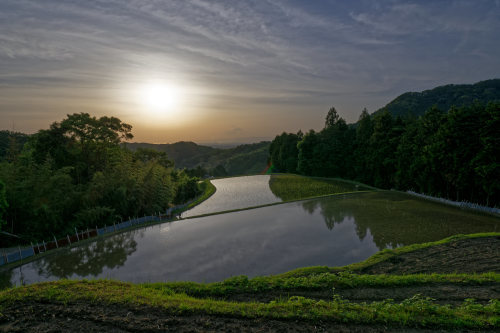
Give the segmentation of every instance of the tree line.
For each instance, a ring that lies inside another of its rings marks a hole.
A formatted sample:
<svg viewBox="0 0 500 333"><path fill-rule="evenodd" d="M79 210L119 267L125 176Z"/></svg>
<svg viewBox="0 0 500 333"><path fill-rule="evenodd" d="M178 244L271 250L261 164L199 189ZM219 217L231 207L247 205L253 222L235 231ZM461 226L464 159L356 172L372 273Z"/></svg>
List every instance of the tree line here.
<svg viewBox="0 0 500 333"><path fill-rule="evenodd" d="M122 143L132 138L131 126L114 117L93 117L86 113L72 114L59 122L55 122L46 130L41 130L28 138L21 150L17 144L11 144L0 164L0 229L21 238L2 235L2 246L58 237L74 232L74 228L82 229L99 227L136 216L150 215L157 212L164 212L168 207L186 202L202 192L198 179L174 168L174 164L165 153L149 149L138 149L134 152L127 149Z"/></svg>
<svg viewBox="0 0 500 333"><path fill-rule="evenodd" d="M413 190L417 192L458 201L468 201L490 206L499 206L500 199L500 103L492 102L488 104L476 103L470 106L452 107L446 112L433 107L421 116L394 117L388 111L371 115L364 109L356 123L348 125L338 114L335 108L331 108L327 115L324 128L318 132L311 130L305 134L283 133L275 137L270 146L270 160L274 171L296 173L311 176L336 177L354 180L385 189Z"/></svg>

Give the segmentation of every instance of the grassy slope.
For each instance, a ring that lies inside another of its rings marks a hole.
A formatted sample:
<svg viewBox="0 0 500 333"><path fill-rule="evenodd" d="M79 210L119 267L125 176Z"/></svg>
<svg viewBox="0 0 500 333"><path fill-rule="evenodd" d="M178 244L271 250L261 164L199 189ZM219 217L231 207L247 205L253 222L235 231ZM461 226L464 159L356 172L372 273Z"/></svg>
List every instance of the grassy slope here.
<svg viewBox="0 0 500 333"><path fill-rule="evenodd" d="M432 300L418 295L399 303L389 300L370 303L354 303L344 299L334 293L335 288L351 288L381 286L385 287L410 286L441 283L457 285L493 283L500 283L500 273L470 274L443 274L391 276L385 275L359 275L346 271L355 269L384 260L397 253L405 253L455 240L476 237L499 236L500 232L450 237L442 241L405 247L390 251L383 251L361 263L336 269L344 272L332 274L331 269L324 267L297 270L280 275L250 279L243 276L232 278L218 283L204 284L187 282L134 284L108 280L86 281L72 281L64 280L10 289L0 293L0 314L5 309L24 302L34 302L64 304L71 302L81 301L104 306L108 304L120 304L126 306L151 306L176 315L195 314L226 316L237 318L251 318L323 320L340 323L363 324L380 324L398 327L485 328L500 327L500 300L493 300L486 304L478 304L466 299L462 305L454 307L435 304ZM331 301L317 300L294 296L266 303L248 302L229 302L212 298L237 293L257 293L288 290L292 291L305 290L332 289Z"/></svg>
<svg viewBox="0 0 500 333"><path fill-rule="evenodd" d="M359 183L338 179L314 177L308 177L292 174L273 174L269 184L272 192L284 201L296 200L310 198L325 195L354 192L359 191L375 190L375 188Z"/></svg>
<svg viewBox="0 0 500 333"><path fill-rule="evenodd" d="M292 297L267 303L245 302L232 302L210 299L199 299L182 294L175 293L169 288L151 288L147 285L139 285L114 281L66 281L38 284L10 290L0 294L0 312L6 307L21 303L27 300L43 303L58 303L62 305L77 301L105 304L118 304L136 306L151 306L175 315L192 314L204 314L242 318L263 318L289 320L303 319L308 320L323 320L335 322L363 324L376 324L417 327L478 328L492 328L499 325L500 301L494 300L485 306L467 300L463 305L454 308L435 304L431 300L417 296L399 303L388 301L368 303L352 303L334 295L330 301L307 299L303 297Z"/></svg>
<svg viewBox="0 0 500 333"><path fill-rule="evenodd" d="M394 249L385 249L375 254L362 262L352 264L342 267L334 267L320 266L301 268L279 275L285 277L296 277L322 273L330 273L342 271L351 271L355 272L384 261L390 260L399 255L434 246L460 240L465 239L483 237L491 237L500 236L500 233L496 232L492 232L488 233L481 233L465 235L456 235L437 241L418 244L414 244Z"/></svg>

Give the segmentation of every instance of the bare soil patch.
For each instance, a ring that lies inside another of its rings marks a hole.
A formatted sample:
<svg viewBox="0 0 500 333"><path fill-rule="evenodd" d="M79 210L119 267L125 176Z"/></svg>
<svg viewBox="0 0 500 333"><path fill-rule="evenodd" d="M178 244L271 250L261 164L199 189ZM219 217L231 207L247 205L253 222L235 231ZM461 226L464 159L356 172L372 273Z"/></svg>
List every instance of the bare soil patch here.
<svg viewBox="0 0 500 333"><path fill-rule="evenodd" d="M364 274L396 274L400 275L405 274L430 273L469 273L500 272L500 236L493 237L482 237L459 240L429 247L398 255L390 259L362 269L359 273Z"/></svg>

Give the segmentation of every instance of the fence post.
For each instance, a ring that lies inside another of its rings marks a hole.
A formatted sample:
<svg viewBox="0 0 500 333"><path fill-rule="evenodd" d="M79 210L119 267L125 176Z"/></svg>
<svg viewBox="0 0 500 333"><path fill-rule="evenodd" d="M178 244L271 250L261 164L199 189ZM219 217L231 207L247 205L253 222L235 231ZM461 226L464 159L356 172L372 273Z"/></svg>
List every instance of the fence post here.
<svg viewBox="0 0 500 333"><path fill-rule="evenodd" d="M98 233L98 229L97 224L95 229L96 231L96 238L99 234Z"/></svg>
<svg viewBox="0 0 500 333"><path fill-rule="evenodd" d="M22 257L22 253L19 245L18 244L18 249L20 257L20 260L24 259Z"/></svg>
<svg viewBox="0 0 500 333"><path fill-rule="evenodd" d="M32 243L33 242L30 242L33 252L34 256L36 254L35 251L34 247Z"/></svg>
<svg viewBox="0 0 500 333"><path fill-rule="evenodd" d="M70 246L71 245L71 241L69 237L69 235L67 235L67 239Z"/></svg>
<svg viewBox="0 0 500 333"><path fill-rule="evenodd" d="M41 253L39 244L37 241L37 246L39 253Z"/></svg>
<svg viewBox="0 0 500 333"><path fill-rule="evenodd" d="M75 226L75 231L77 238L78 243L80 241L76 227Z"/></svg>
<svg viewBox="0 0 500 333"><path fill-rule="evenodd" d="M53 235L56 246L57 249L58 247L58 243L56 237Z"/></svg>
<svg viewBox="0 0 500 333"><path fill-rule="evenodd" d="M44 240L42 240L44 247L45 252L47 252L46 244L45 244Z"/></svg>
<svg viewBox="0 0 500 333"><path fill-rule="evenodd" d="M116 225L114 221L113 223L113 227L115 232L116 232Z"/></svg>
<svg viewBox="0 0 500 333"><path fill-rule="evenodd" d="M3 255L5 259L5 262L8 263L9 263L8 258L8 257L5 252L6 251L3 251Z"/></svg>
<svg viewBox="0 0 500 333"><path fill-rule="evenodd" d="M90 238L90 235L88 227L87 228L87 238Z"/></svg>

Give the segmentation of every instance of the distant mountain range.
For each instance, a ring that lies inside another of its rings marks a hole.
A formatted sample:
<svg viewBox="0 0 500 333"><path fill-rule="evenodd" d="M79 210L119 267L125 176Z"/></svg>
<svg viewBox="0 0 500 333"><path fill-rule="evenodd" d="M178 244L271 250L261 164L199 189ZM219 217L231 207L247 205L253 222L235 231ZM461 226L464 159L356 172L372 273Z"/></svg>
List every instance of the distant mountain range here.
<svg viewBox="0 0 500 333"><path fill-rule="evenodd" d="M187 168L191 169L200 166L206 169L213 169L220 165L223 166L229 175L238 175L260 173L266 169L270 142L263 141L259 143L247 144L243 144L233 148L222 149L197 144L193 142L188 142L182 141L171 144L130 143L126 143L126 147L134 151L139 148L149 148L165 152L174 161L176 168Z"/></svg>
<svg viewBox="0 0 500 333"><path fill-rule="evenodd" d="M420 92L409 92L402 94L382 108L372 113L375 114L387 111L395 116L406 116L410 115L417 116L423 115L428 109L435 105L441 110L445 112L449 110L452 105L459 107L471 105L476 101L483 103L494 101L500 101L500 79L492 79L472 84L462 84L458 85L452 84L437 87L433 89Z"/></svg>
<svg viewBox="0 0 500 333"><path fill-rule="evenodd" d="M243 144L231 148L213 147L182 141L171 144L127 143L127 147L132 150L139 148L150 148L165 152L174 161L177 168L187 168L191 169L200 166L208 170L223 166L228 175L237 175L259 173L266 169L270 142L264 141L252 144ZM409 115L418 116L423 114L430 108L435 105L441 110L445 112L453 105L458 107L472 104L476 101L483 103L494 101L500 101L500 79L491 79L474 84L448 85L438 87L420 92L409 92L402 94L382 108L372 114L376 114L386 111L396 116L405 116ZM24 134L7 131L0 131L0 161L7 156L9 149L20 150L22 146L27 140L29 136Z"/></svg>

